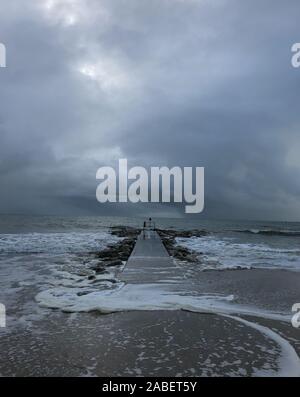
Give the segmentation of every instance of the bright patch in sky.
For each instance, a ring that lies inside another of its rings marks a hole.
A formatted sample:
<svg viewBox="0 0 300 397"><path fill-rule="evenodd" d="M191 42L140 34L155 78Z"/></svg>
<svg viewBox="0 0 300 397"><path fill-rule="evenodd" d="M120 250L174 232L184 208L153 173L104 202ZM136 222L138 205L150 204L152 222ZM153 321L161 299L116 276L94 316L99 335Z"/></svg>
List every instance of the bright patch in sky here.
<svg viewBox="0 0 300 397"><path fill-rule="evenodd" d="M86 14L88 10L84 7L84 3L78 0L45 0L42 5L46 14L46 17L61 22L65 26L70 26L74 25L80 21Z"/></svg>
<svg viewBox="0 0 300 397"><path fill-rule="evenodd" d="M101 61L94 64L90 63L86 63L79 67L79 72L85 76L97 82L103 90L120 89L125 88L129 83L127 75L117 67L117 65L111 61Z"/></svg>

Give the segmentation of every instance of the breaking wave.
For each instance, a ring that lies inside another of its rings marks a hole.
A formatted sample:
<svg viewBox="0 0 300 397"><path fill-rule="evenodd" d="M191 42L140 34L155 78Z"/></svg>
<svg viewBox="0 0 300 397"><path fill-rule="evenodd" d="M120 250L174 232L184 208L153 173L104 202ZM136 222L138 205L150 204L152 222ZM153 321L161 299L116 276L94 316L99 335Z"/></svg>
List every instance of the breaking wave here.
<svg viewBox="0 0 300 397"><path fill-rule="evenodd" d="M299 236L300 238L300 231L292 230L285 230L267 229L247 229L243 230L235 230L235 231L240 233L255 234L269 236L279 236L294 237Z"/></svg>
<svg viewBox="0 0 300 397"><path fill-rule="evenodd" d="M51 254L62 254L88 252L96 252L105 247L109 243L113 243L121 239L112 235L105 231L99 232L77 232L45 233L34 233L12 234L0 234L0 254L38 254L42 253Z"/></svg>
<svg viewBox="0 0 300 397"><path fill-rule="evenodd" d="M185 247L199 254L200 267L204 270L215 270L263 268L270 268L295 270L300 271L300 249L294 248L284 248L272 247L264 243L242 243L233 238L213 236L202 236L204 237L180 238L176 239L177 244Z"/></svg>

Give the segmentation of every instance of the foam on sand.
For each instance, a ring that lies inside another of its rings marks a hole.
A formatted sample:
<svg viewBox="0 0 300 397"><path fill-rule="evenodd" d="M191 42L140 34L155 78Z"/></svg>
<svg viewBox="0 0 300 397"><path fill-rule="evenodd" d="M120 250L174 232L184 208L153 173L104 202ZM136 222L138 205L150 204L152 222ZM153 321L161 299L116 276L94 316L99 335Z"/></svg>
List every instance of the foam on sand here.
<svg viewBox="0 0 300 397"><path fill-rule="evenodd" d="M256 308L247 307L235 304L233 295L205 294L196 296L183 294L181 295L172 291L172 285L144 284L128 284L118 283L112 288L102 290L75 288L54 288L40 293L35 297L40 306L51 308L57 308L67 312L81 312L98 311L102 313L108 313L130 311L179 310L183 310L200 313L209 313L228 317L237 321L260 332L265 336L273 341L279 346L280 352L278 360L278 371L271 370L257 370L255 376L264 376L268 375L281 376L300 376L300 361L296 352L289 342L273 331L266 327L233 315L232 314L257 316L280 320L288 320L288 317L282 314L260 311Z"/></svg>
<svg viewBox="0 0 300 397"><path fill-rule="evenodd" d="M270 371L264 371L260 370L255 373L255 376L260 376L293 377L300 377L300 360L294 348L290 345L288 341L270 329L266 327L261 325L244 319L239 317L226 315L226 316L242 323L248 326L257 330L278 344L280 348L280 355L278 363L279 368L277 372L270 373Z"/></svg>
<svg viewBox="0 0 300 397"><path fill-rule="evenodd" d="M39 293L36 297L37 302L44 307L58 308L67 312L81 312L98 311L102 313L108 313L124 311L149 310L193 310L200 309L206 311L217 306L221 307L222 302L228 302L234 299L233 295L225 296L221 296L217 294L208 294L201 296L190 296L173 294L156 284L125 284L119 283L115 288L102 291L96 290L85 291L88 292L83 295L81 289L71 288L55 288Z"/></svg>
<svg viewBox="0 0 300 397"><path fill-rule="evenodd" d="M278 372L272 369L266 370L257 370L254 375L258 376L300 376L300 361L296 352L289 342L269 328L233 315L233 313L240 315L252 315L282 320L287 320L287 317L281 314L263 312L236 304L234 304L234 295L207 294L196 296L178 294L171 291L171 286L169 286L170 290L166 289L167 285L162 286L155 284L125 284L119 283L112 288L101 290L88 289L83 291L82 288L54 288L40 293L35 297L40 306L51 308L57 308L67 312L81 312L98 311L102 313L122 312L126 311L183 310L200 313L209 313L228 317L258 331L274 342L279 346L278 364Z"/></svg>
<svg viewBox="0 0 300 397"><path fill-rule="evenodd" d="M174 292L175 285L169 284L134 284L116 283L113 287L100 290L95 288L89 287L83 292L82 288L67 288L61 287L49 289L41 292L36 296L36 300L41 307L56 308L66 312L83 312L98 311L101 313L109 313L127 311L154 310L187 310L193 312L223 314L232 314L249 315L284 321L290 321L289 316L279 313L264 311L257 308L234 303L234 295L210 294L204 294L195 296L184 293L181 294Z"/></svg>

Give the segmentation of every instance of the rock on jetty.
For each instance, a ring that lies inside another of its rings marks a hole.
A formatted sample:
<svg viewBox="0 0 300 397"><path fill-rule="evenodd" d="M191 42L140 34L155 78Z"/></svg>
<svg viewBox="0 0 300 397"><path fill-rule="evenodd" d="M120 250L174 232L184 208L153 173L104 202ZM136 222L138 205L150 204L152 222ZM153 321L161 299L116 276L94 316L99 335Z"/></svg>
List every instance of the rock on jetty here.
<svg viewBox="0 0 300 397"><path fill-rule="evenodd" d="M176 238L180 238L201 237L207 235L206 231L194 229L195 230L184 230L162 229L156 229L161 238L166 248L170 255L177 259L181 261L194 262L199 262L199 257L203 253L196 252L185 247L180 246L176 244Z"/></svg>
<svg viewBox="0 0 300 397"><path fill-rule="evenodd" d="M105 268L115 266L123 266L123 261L127 261L135 245L137 237L141 230L135 228L129 227L118 226L111 228L111 234L123 239L114 244L110 244L104 249L100 251L96 254L96 258L100 260L97 263L93 265L93 270L97 273L101 273L105 271Z"/></svg>
<svg viewBox="0 0 300 397"><path fill-rule="evenodd" d="M138 236L141 232L141 229L127 226L116 226L111 228L111 234L123 239L114 244L110 244L104 249L98 252L96 255L97 262L93 264L92 269L97 273L104 273L108 267L118 266L122 266L125 260L127 261L135 245ZM184 238L197 237L201 237L207 234L207 232L200 230L184 230L180 231L171 229L155 229L161 238L164 245L170 255L180 261L193 262L199 262L199 257L201 253L193 251L189 249L176 244L176 238L180 237Z"/></svg>

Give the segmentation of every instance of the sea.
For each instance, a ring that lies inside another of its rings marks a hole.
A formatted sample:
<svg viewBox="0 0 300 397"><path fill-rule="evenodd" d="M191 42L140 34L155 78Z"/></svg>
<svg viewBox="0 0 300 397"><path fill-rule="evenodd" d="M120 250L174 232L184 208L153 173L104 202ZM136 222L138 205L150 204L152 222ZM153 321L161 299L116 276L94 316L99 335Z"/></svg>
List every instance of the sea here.
<svg viewBox="0 0 300 397"><path fill-rule="evenodd" d="M177 238L178 243L200 253L204 269L220 269L244 267L249 268L273 268L300 271L300 222L268 222L246 221L210 221L206 220L155 218L156 228L180 230L190 230L194 229L206 231L207 235L203 237ZM141 227L144 219L140 218L110 217L74 217L40 216L0 215L0 263L5 266L7 260L11 263L18 262L22 256L22 261L31 263L34 259L43 257L45 264L60 255L67 260L72 260L73 256L96 252L116 239L109 234L110 227L121 225Z"/></svg>

